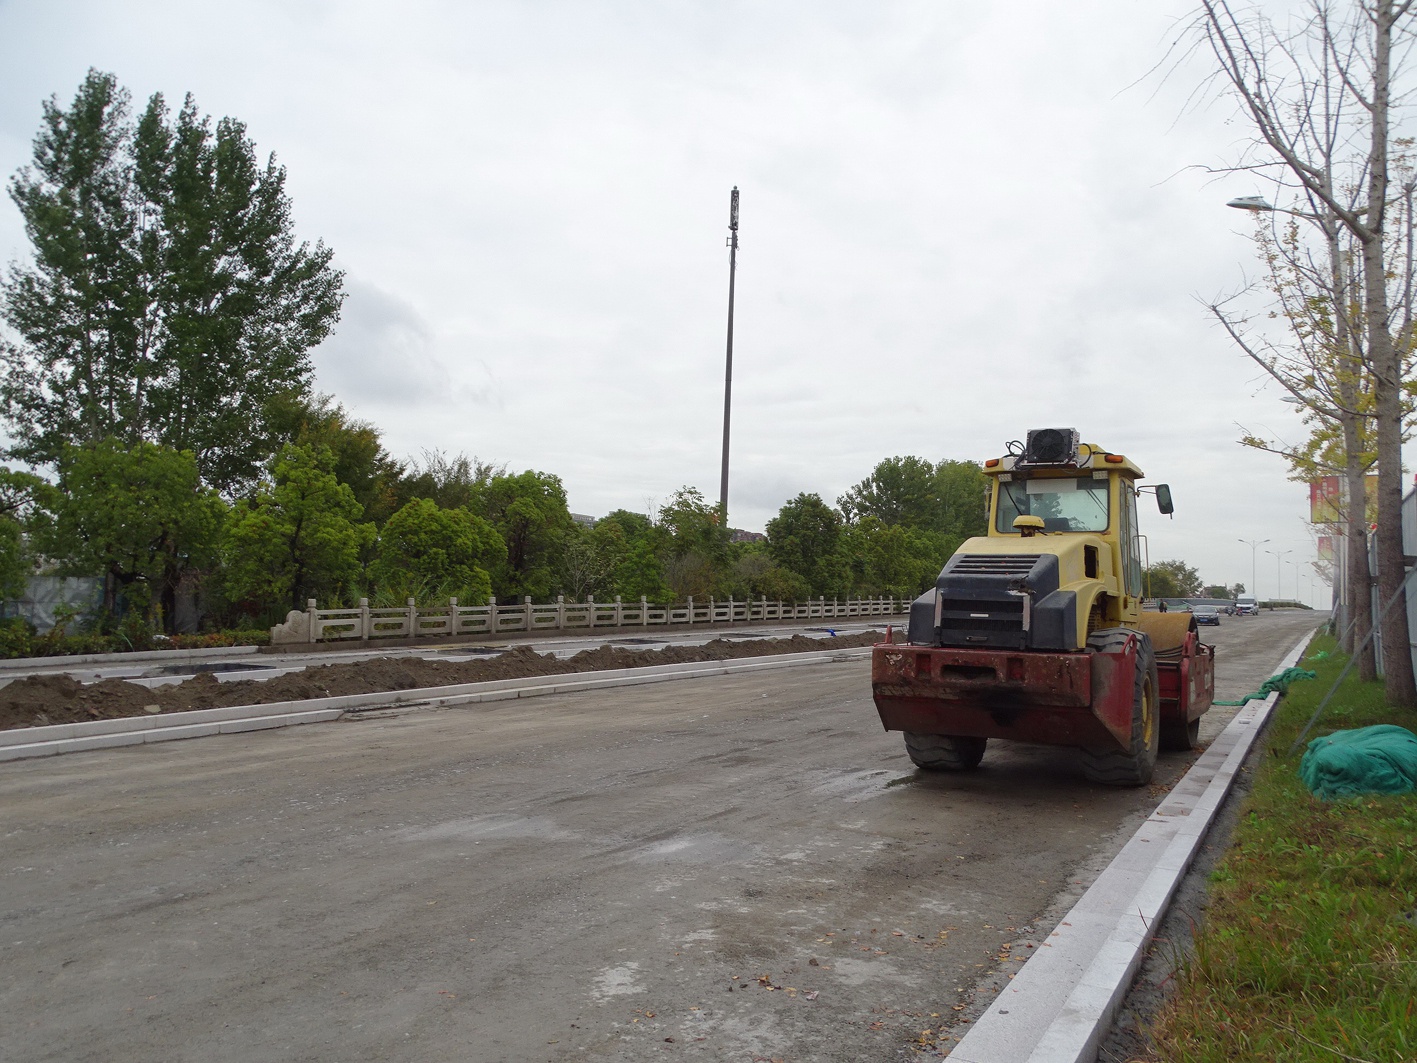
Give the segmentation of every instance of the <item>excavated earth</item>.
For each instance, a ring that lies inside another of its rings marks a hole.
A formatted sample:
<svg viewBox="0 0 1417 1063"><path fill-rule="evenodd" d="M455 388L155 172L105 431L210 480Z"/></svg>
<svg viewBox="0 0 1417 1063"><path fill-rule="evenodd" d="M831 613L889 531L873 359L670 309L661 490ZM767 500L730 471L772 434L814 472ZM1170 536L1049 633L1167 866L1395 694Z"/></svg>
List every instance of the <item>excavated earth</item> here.
<svg viewBox="0 0 1417 1063"><path fill-rule="evenodd" d="M799 634L786 639L716 640L697 646L668 646L655 650L630 650L603 645L563 660L521 645L493 658L468 661L429 660L417 657L392 657L317 666L265 680L218 680L208 672L179 683L150 688L118 678L83 684L64 674L18 678L0 689L0 730L231 706L252 705L344 695L404 690L498 680L694 662L708 662L873 645L884 637L879 631L817 639Z"/></svg>

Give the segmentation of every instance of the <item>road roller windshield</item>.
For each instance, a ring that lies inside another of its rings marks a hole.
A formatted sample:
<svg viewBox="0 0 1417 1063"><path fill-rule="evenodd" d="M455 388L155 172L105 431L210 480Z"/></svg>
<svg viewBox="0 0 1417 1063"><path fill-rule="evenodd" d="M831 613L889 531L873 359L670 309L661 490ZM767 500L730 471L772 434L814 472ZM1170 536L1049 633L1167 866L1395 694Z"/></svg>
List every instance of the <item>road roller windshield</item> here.
<svg viewBox="0 0 1417 1063"><path fill-rule="evenodd" d="M1032 478L1000 482L996 514L996 530L1007 535L1014 532L1014 520L1020 516L1035 516L1043 519L1043 532L1106 532L1110 522L1109 479L1094 479L1090 473L1083 477L1064 477Z"/></svg>

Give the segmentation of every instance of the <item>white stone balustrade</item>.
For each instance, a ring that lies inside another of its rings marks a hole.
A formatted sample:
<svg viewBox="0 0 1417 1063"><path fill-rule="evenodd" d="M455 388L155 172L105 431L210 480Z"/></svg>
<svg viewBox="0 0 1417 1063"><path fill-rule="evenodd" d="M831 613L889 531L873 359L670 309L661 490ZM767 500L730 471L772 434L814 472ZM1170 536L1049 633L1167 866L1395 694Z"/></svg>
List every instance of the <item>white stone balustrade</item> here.
<svg viewBox="0 0 1417 1063"><path fill-rule="evenodd" d="M464 606L452 597L446 606L419 609L412 597L401 607L371 608L365 598L351 608L320 609L312 598L304 611L291 610L286 621L271 628L271 643L275 645L433 636L496 635L509 633L602 628L621 628L740 623L898 615L906 610L909 602L891 597L826 601L825 597L799 602L726 599L696 603L692 597L685 602L665 605L649 603L645 598L626 603L618 595L613 602L568 602L560 595L554 604L534 604L529 596L519 605L497 604L494 598L484 605Z"/></svg>

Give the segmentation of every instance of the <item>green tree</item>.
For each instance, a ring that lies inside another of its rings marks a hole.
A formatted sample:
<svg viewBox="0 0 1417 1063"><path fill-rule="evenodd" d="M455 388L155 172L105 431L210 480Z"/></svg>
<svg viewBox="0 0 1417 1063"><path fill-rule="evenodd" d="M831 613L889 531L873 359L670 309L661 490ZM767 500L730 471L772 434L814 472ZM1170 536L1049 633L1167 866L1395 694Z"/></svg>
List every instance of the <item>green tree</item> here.
<svg viewBox="0 0 1417 1063"><path fill-rule="evenodd" d="M869 477L856 485L838 499L838 505L847 522L853 523L871 515L885 524L902 526L937 535L948 545L947 556L967 537L985 534L987 530L986 497L988 481L976 463L947 460L936 465L918 456L887 458L880 462Z"/></svg>
<svg viewBox="0 0 1417 1063"><path fill-rule="evenodd" d="M262 484L251 499L239 500L228 518L222 549L228 598L242 611L252 616L268 616L282 608L303 609L306 599L345 595L360 575L359 551L373 539L373 525L357 523L363 513L350 488L333 475L334 458L330 450L287 445L273 462L273 480Z"/></svg>
<svg viewBox="0 0 1417 1063"><path fill-rule="evenodd" d="M718 507L708 503L698 489L686 486L677 491L659 511L657 523L662 533L665 578L674 595L679 598L726 597L730 557L727 531L722 527Z"/></svg>
<svg viewBox="0 0 1417 1063"><path fill-rule="evenodd" d="M575 525L568 532L562 551L562 580L561 585L574 602L590 595L600 595L608 585L619 557L623 553L624 543L603 535L597 536L594 529Z"/></svg>
<svg viewBox="0 0 1417 1063"><path fill-rule="evenodd" d="M851 566L855 593L863 595L885 595L910 600L934 584L944 562L933 539L909 528L887 524L873 516L866 516L849 528L846 538L846 548Z"/></svg>
<svg viewBox="0 0 1417 1063"><path fill-rule="evenodd" d="M661 532L652 519L646 514L620 509L612 512L597 522L596 529L616 526L621 530L626 541L648 540L655 545L659 545L662 538Z"/></svg>
<svg viewBox="0 0 1417 1063"><path fill-rule="evenodd" d="M24 593L27 577L34 571L34 560L27 532L37 510L56 501L55 488L39 477L23 471L0 467L0 599L18 598Z"/></svg>
<svg viewBox="0 0 1417 1063"><path fill-rule="evenodd" d="M938 508L935 493L935 467L927 460L913 456L887 458L878 463L870 476L856 485L838 499L838 506L848 521L852 523L871 515L887 525L930 526L936 522Z"/></svg>
<svg viewBox="0 0 1417 1063"><path fill-rule="evenodd" d="M681 556L693 552L715 559L723 558L727 552L728 539L726 531L722 528L718 508L708 502L697 488L685 486L676 491L659 511L657 523L666 537L665 546L672 556Z"/></svg>
<svg viewBox="0 0 1417 1063"><path fill-rule="evenodd" d="M26 577L30 574L32 566L27 555L23 533L19 523L7 517L0 516L0 601L22 597L26 587Z"/></svg>
<svg viewBox="0 0 1417 1063"><path fill-rule="evenodd" d="M491 593L490 570L505 559L506 547L494 528L485 520L462 509L443 509L431 500L414 499L389 518L380 534L376 559L370 571L382 590L413 597L457 595L466 604L485 604Z"/></svg>
<svg viewBox="0 0 1417 1063"><path fill-rule="evenodd" d="M348 485L362 508L365 519L381 526L402 505L414 496L402 497L402 479L406 469L383 448L380 430L371 423L354 418L333 396L322 394L312 396L296 393L284 393L267 404L273 432L282 445L291 443L311 448L328 447L333 457L333 473L339 481Z"/></svg>
<svg viewBox="0 0 1417 1063"><path fill-rule="evenodd" d="M618 511L619 517L613 515L599 521L591 528L575 524L567 537L563 553L563 587L576 601L592 595L601 600L608 600L616 595L631 601L642 595L657 602L670 593L664 588L663 567L655 549L657 538L654 528L643 515Z"/></svg>
<svg viewBox="0 0 1417 1063"><path fill-rule="evenodd" d="M805 583L806 595L834 596L842 589L845 573L841 555L842 523L840 516L817 495L804 493L784 505L766 527L768 539L767 552L776 564L796 575Z"/></svg>
<svg viewBox="0 0 1417 1063"><path fill-rule="evenodd" d="M772 601L803 601L813 595L813 589L803 577L796 572L776 562L765 543L744 543L742 549L736 551L731 570L731 594L738 599L766 598Z"/></svg>
<svg viewBox="0 0 1417 1063"><path fill-rule="evenodd" d="M613 562L606 592L612 596L618 594L628 601L636 601L641 597L660 604L673 600L674 595L666 580L664 561L668 539L667 533L653 522L648 515L624 510L616 510L596 523L593 534L596 547L607 562Z"/></svg>
<svg viewBox="0 0 1417 1063"><path fill-rule="evenodd" d="M987 535L989 480L978 463L967 461L944 460L935 467L935 489L940 507L936 529L950 544L945 556L951 554L968 537Z"/></svg>
<svg viewBox="0 0 1417 1063"><path fill-rule="evenodd" d="M442 450L424 450L422 458L410 462L396 488L398 497L404 501L414 498L429 498L445 509L473 506L480 491L484 490L494 477L507 475L506 467L484 462L461 453L449 458Z"/></svg>
<svg viewBox="0 0 1417 1063"><path fill-rule="evenodd" d="M153 97L137 123L132 120L128 95L111 75L90 70L68 111L52 100L43 105L43 122L30 167L20 170L9 185L32 245L33 265L13 267L0 289L0 314L22 340L4 347L0 400L13 437L12 453L36 465L58 464L65 446L115 437L128 446L145 441L192 453L204 482L231 495L256 479L275 442L269 403L279 394L306 389L311 370L308 351L330 333L339 311L342 279L324 245L296 244L283 171L271 157L262 166L241 122L201 117L190 96L173 121L160 94Z"/></svg>
<svg viewBox="0 0 1417 1063"><path fill-rule="evenodd" d="M630 542L624 555L613 572L613 591L629 601L637 601L641 596L652 602L662 604L673 600L674 593L668 582L663 561L648 539L635 539Z"/></svg>
<svg viewBox="0 0 1417 1063"><path fill-rule="evenodd" d="M493 586L499 597L529 596L545 600L553 594L561 569L565 542L574 524L568 509L564 488L559 477L529 470L520 474L494 476L474 492L470 508L489 521L502 537L507 549L507 558L493 573Z"/></svg>
<svg viewBox="0 0 1417 1063"><path fill-rule="evenodd" d="M1184 598L1201 596L1202 581L1196 569L1179 560L1169 560L1153 564L1147 570L1143 586L1148 588L1147 593L1154 598Z"/></svg>
<svg viewBox="0 0 1417 1063"><path fill-rule="evenodd" d="M112 615L123 605L149 618L158 607L169 630L174 619L177 589L183 579L213 565L225 506L213 490L202 485L194 455L149 443L128 445L112 438L81 447L69 447L61 458L59 490L51 495L49 518L39 535L43 552L58 561L61 575L104 575L105 609Z"/></svg>

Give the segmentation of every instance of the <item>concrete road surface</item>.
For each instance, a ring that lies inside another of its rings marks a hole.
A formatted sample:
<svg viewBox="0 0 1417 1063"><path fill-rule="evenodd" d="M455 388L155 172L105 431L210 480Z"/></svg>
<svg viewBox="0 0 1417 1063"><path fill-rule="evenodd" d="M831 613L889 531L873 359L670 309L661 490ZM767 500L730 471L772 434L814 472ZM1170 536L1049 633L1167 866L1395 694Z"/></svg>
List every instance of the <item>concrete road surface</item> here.
<svg viewBox="0 0 1417 1063"><path fill-rule="evenodd" d="M1120 792L1087 784L1068 751L993 742L979 773L931 777L913 770L898 735L882 733L869 697L868 666L856 662L552 697L74 755L0 765L0 1060L256 1062L260 1061L783 1060L892 1060L939 1057L992 984L1017 967L1190 762L1166 755L1154 787ZM1205 636L1220 646L1221 697L1253 690L1316 616L1276 614L1227 622Z"/></svg>

